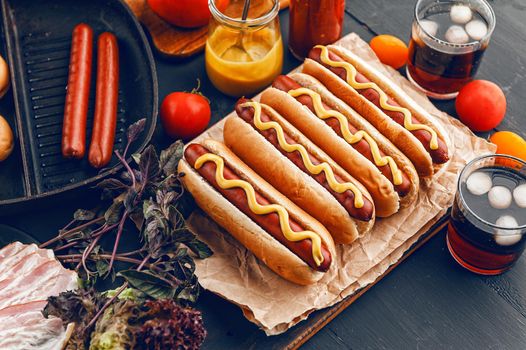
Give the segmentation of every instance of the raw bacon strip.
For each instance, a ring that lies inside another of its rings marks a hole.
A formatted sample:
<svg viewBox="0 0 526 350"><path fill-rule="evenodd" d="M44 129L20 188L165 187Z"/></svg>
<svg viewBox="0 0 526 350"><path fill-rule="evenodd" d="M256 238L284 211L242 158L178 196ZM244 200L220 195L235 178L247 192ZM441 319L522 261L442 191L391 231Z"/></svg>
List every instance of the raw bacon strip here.
<svg viewBox="0 0 526 350"><path fill-rule="evenodd" d="M29 274L13 277L0 282L0 308L19 303L23 303L36 300L44 300L53 295L57 295L63 291L76 289L76 274L72 271L66 270L56 261L52 260L40 265Z"/></svg>
<svg viewBox="0 0 526 350"><path fill-rule="evenodd" d="M5 331L19 327L29 323L37 316L43 317L40 311L46 306L47 302L46 300L40 300L27 303L10 306L0 310L0 323L2 326L0 329L0 334Z"/></svg>
<svg viewBox="0 0 526 350"><path fill-rule="evenodd" d="M0 249L0 349L19 350L29 350L33 349L46 350L62 349L74 328L72 323L65 330L59 318L53 318L45 319L41 312L47 303L47 298L58 294L63 291L77 289L77 276L75 272L66 269L56 260L52 250L39 249L35 244L25 245L17 242Z"/></svg>
<svg viewBox="0 0 526 350"><path fill-rule="evenodd" d="M17 327L0 331L0 349L19 350L39 349L40 350L57 350L61 349L66 337L66 331L63 326L60 318L53 318L45 319L39 312L31 315L31 318L27 318L25 323Z"/></svg>
<svg viewBox="0 0 526 350"><path fill-rule="evenodd" d="M5 280L8 278L15 276L24 275L30 273L36 267L50 260L48 258L44 257L36 252L33 253L29 254L24 257L15 265L10 269L0 275L0 282Z"/></svg>
<svg viewBox="0 0 526 350"><path fill-rule="evenodd" d="M0 274L4 273L9 270L27 255L35 252L39 249L38 248L37 246L32 244L33 245L28 245L23 247L15 253L5 257L1 262L0 260Z"/></svg>
<svg viewBox="0 0 526 350"><path fill-rule="evenodd" d="M0 265L5 257L13 255L24 247L23 243L18 242L14 242L0 249Z"/></svg>
<svg viewBox="0 0 526 350"><path fill-rule="evenodd" d="M30 254L35 253L39 255L48 260L55 260L53 252L50 250L39 249L34 243L30 245L26 245L21 247L20 249L9 256L7 256L0 260L0 275L13 268L13 266L17 264L26 256Z"/></svg>

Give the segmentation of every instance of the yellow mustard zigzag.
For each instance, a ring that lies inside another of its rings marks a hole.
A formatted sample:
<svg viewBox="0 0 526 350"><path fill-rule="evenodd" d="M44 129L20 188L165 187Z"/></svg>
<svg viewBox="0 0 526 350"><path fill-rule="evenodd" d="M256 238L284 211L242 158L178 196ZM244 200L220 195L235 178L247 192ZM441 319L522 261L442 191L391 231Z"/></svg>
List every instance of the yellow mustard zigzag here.
<svg viewBox="0 0 526 350"><path fill-rule="evenodd" d="M377 143L365 130L359 130L355 135L350 131L347 118L339 112L335 110L326 110L323 106L321 98L319 94L312 90L303 87L288 91L288 94L293 97L297 97L303 95L307 95L311 97L316 114L319 118L324 120L333 117L339 121L340 129L345 140L350 144L354 144L360 142L363 138L369 144L375 164L380 167L389 164L393 179L394 185L400 185L403 181L402 174L393 158L389 156L382 157Z"/></svg>
<svg viewBox="0 0 526 350"><path fill-rule="evenodd" d="M347 74L347 83L356 90L368 89L370 88L375 90L380 95L380 105L383 109L396 112L400 112L404 114L404 126L408 131L421 130L426 130L431 134L430 147L433 150L438 149L438 136L435 130L426 125L420 124L414 124L412 121L411 112L406 108L398 106L395 106L388 104L388 96L375 82L361 83L357 82L356 79L357 71L355 67L348 62L342 61L334 61L329 58L328 53L328 49L326 46L318 45L314 47L321 49L321 53L320 57L322 62L333 67L344 68Z"/></svg>
<svg viewBox="0 0 526 350"><path fill-rule="evenodd" d="M201 168L205 163L210 161L216 164L215 180L220 187L224 189L228 189L237 187L243 189L247 197L248 204L251 211L258 215L263 215L275 212L278 214L279 218L280 227L286 239L293 242L300 241L306 239L310 239L312 243L312 251L313 259L318 267L324 260L321 250L321 239L319 235L312 231L306 231L296 232L291 229L289 222L289 214L284 207L276 204L264 205L260 205L256 200L255 190L251 184L243 180L237 179L232 180L224 178L224 160L220 156L210 153L199 156L194 165L195 170Z"/></svg>
<svg viewBox="0 0 526 350"><path fill-rule="evenodd" d="M328 184L335 192L342 193L350 189L354 194L354 206L361 209L364 205L363 195L356 185L350 182L340 183L336 180L334 172L328 163L322 162L316 165L312 163L312 162L305 147L300 144L290 144L286 141L283 129L281 125L274 121L264 122L261 119L262 104L253 101L242 104L241 107L250 107L254 108L254 123L257 128L261 130L267 130L273 128L276 132L278 141L281 148L290 153L296 151L300 153L303 162L309 172L316 175L321 173L322 171L325 173Z"/></svg>

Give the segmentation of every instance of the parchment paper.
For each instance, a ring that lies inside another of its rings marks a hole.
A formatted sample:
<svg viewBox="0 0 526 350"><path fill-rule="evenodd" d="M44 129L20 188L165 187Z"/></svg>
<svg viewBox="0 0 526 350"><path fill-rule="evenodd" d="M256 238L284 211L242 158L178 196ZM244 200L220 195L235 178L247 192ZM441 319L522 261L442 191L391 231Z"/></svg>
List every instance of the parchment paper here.
<svg viewBox="0 0 526 350"><path fill-rule="evenodd" d="M196 260L196 273L202 286L240 306L248 320L255 323L269 335L275 335L283 332L307 317L313 311L331 306L376 280L410 248L446 211L452 205L458 173L467 162L481 154L494 153L495 146L476 136L459 121L436 109L426 96L416 90L411 83L390 67L383 66L368 45L352 32L337 43L366 59L381 71L390 76L414 99L435 116L448 135L452 158L431 180L421 184L418 198L413 205L386 219L378 219L371 233L349 245L338 245L335 260L337 268L332 268L319 283L309 286L298 286L281 278L270 270L225 231L220 228L200 210L192 214L189 224L198 235L212 247L214 256L204 260ZM223 120L195 140L210 138L222 141Z"/></svg>

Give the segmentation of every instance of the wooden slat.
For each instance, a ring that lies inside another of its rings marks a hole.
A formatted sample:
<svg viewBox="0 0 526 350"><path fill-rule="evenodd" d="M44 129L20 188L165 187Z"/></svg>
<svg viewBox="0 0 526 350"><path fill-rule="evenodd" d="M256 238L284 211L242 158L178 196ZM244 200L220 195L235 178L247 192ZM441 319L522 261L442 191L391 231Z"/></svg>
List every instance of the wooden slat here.
<svg viewBox="0 0 526 350"><path fill-rule="evenodd" d="M148 5L146 0L124 0L140 21L146 28L150 34L155 48L162 55L175 58L185 58L197 54L203 50L206 42L208 30L208 26L201 27L193 29L188 29L178 28L166 22L154 13ZM281 9L288 7L290 0L280 0Z"/></svg>

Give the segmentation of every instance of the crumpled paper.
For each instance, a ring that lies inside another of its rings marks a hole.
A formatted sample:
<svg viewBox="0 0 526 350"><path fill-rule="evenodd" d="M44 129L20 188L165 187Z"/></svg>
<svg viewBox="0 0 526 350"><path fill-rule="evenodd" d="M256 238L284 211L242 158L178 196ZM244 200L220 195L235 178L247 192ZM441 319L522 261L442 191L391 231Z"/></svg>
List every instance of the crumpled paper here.
<svg viewBox="0 0 526 350"><path fill-rule="evenodd" d="M334 260L337 266L328 271L322 280L312 286L298 286L281 278L270 270L225 231L219 227L200 210L193 213L188 223L199 237L210 245L214 252L213 256L204 260L196 260L196 272L202 287L240 306L248 320L255 323L269 335L280 334L304 319L313 311L331 306L373 282L401 258L406 251L436 222L444 215L453 202L458 174L464 165L476 156L495 152L495 146L476 136L460 122L435 108L426 96L420 92L405 78L392 68L382 65L368 45L354 33L350 33L337 43L364 58L395 81L414 99L435 116L449 137L451 160L429 181L422 181L418 198L413 204L387 219L378 219L371 233L349 245L337 245L337 254ZM223 119L194 141L210 138L222 141Z"/></svg>

